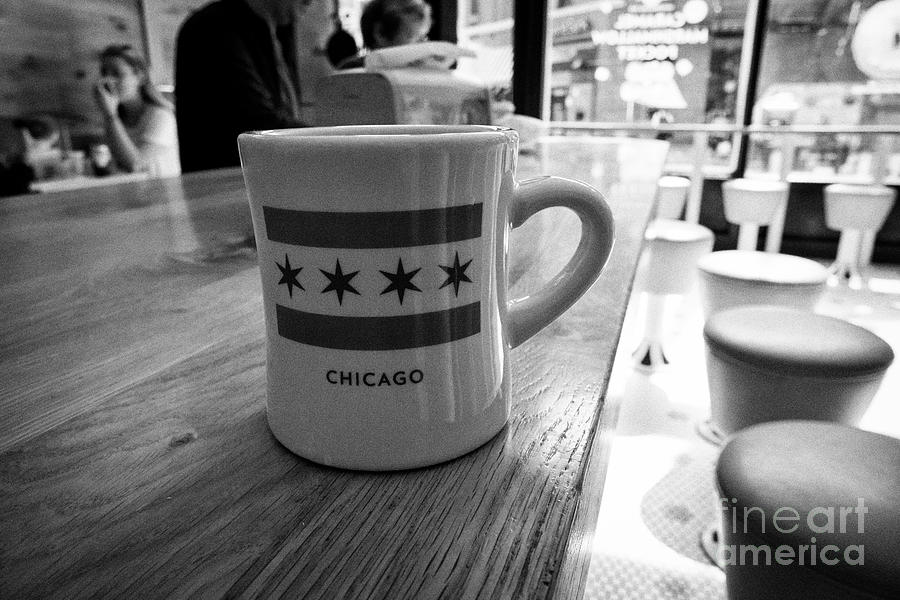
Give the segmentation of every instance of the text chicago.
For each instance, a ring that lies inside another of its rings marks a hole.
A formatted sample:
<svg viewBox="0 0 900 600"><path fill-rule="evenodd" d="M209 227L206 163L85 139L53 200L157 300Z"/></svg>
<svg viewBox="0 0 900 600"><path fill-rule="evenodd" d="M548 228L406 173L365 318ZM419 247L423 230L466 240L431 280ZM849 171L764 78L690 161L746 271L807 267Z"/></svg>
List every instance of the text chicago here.
<svg viewBox="0 0 900 600"><path fill-rule="evenodd" d="M386 372L367 372L328 370L325 377L329 384L343 386L360 386L373 387L414 384L422 382L424 375L422 371L418 369L407 371L400 370L390 374Z"/></svg>

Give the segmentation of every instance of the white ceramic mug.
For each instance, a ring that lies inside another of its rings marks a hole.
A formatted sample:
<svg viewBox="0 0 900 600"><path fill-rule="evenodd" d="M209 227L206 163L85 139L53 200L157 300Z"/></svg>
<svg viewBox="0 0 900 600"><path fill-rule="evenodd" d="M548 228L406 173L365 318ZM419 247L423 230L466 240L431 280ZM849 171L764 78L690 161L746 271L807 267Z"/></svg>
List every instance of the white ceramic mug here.
<svg viewBox="0 0 900 600"><path fill-rule="evenodd" d="M516 183L517 134L512 130L487 126L390 125L296 129L245 133L238 140L258 250L267 332L267 417L272 432L283 445L300 456L322 464L352 469L389 470L426 466L460 456L484 444L503 428L509 416L510 350L532 336L572 305L597 278L613 246L613 216L599 192L584 184L552 176ZM544 288L523 299L507 300L507 243L509 232L541 209L560 205L574 210L582 219L582 239L566 268Z"/></svg>

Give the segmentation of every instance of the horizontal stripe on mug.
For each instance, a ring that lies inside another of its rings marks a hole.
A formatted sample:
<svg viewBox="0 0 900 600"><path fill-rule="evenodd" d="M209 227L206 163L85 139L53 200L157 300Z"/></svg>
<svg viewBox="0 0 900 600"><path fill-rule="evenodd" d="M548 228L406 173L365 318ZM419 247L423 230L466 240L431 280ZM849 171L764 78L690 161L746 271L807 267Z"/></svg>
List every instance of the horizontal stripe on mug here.
<svg viewBox="0 0 900 600"><path fill-rule="evenodd" d="M302 211L263 206L267 235L270 241L309 247L354 249L411 247L447 243L481 237L482 203L467 205L408 211L344 212Z"/></svg>
<svg viewBox="0 0 900 600"><path fill-rule="evenodd" d="M319 347L346 350L394 350L416 348L450 342L480 333L480 301L446 310L407 315L387 316L345 317L304 312L276 304L277 327L280 336L298 342Z"/></svg>

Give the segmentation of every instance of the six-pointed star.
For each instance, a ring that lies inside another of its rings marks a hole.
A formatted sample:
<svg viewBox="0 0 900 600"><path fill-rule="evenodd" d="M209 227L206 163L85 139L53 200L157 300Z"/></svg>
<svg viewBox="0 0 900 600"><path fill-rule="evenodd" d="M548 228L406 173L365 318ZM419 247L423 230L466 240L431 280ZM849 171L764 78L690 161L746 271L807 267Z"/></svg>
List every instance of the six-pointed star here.
<svg viewBox="0 0 900 600"><path fill-rule="evenodd" d="M460 265L458 252L456 252L453 266L438 265L448 274L447 280L441 285L439 289L451 284L452 283L454 287L454 292L457 297L461 281L469 282L473 281L464 273L473 260L471 259L463 265Z"/></svg>
<svg viewBox="0 0 900 600"><path fill-rule="evenodd" d="M339 260L337 259L334 273L330 273L321 269L318 270L329 279L330 283L323 289L321 293L326 293L333 290L337 295L340 304L342 304L343 295L346 291L358 295L362 295L349 283L351 279L357 275L359 271L346 274L343 273Z"/></svg>
<svg viewBox="0 0 900 600"><path fill-rule="evenodd" d="M381 270L380 272L392 282L380 293L383 295L392 291L396 291L398 295L401 306L404 298L405 290L422 291L410 280L422 269L418 268L407 273L404 270L402 259L398 259L397 273L391 273Z"/></svg>
<svg viewBox="0 0 900 600"><path fill-rule="evenodd" d="M276 264L281 272L281 278L278 283L278 285L285 284L287 285L290 297L292 297L292 292L293 286L297 286L301 291L306 289L297 281L297 275L302 269L302 267L294 269L292 270L287 253L285 256L284 267L276 262Z"/></svg>

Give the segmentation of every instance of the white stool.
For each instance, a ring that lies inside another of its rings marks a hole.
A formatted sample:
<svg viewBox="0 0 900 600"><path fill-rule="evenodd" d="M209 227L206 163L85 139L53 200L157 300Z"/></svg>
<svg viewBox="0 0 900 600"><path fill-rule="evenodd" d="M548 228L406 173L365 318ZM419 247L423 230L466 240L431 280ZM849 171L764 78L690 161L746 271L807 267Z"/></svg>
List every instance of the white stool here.
<svg viewBox="0 0 900 600"><path fill-rule="evenodd" d="M724 535L722 550L728 600L779 600L805 598L820 600L884 600L900 598L900 570L896 554L900 535L900 502L896 493L900 486L900 439L837 424L805 421L787 421L760 425L746 429L732 438L718 457L715 474L720 527Z"/></svg>
<svg viewBox="0 0 900 600"><path fill-rule="evenodd" d="M826 287L828 275L827 269L815 261L796 256L755 251L726 250L712 253L699 260L698 265L701 299L706 319L722 310L744 305L767 304L795 307L811 311L819 300Z"/></svg>
<svg viewBox="0 0 900 600"><path fill-rule="evenodd" d="M718 444L760 424L798 419L856 425L868 407L894 357L892 347L878 336L863 328L842 320L802 310L773 306L744 306L719 312L707 320L704 331L711 410L710 420L699 427L699 434L710 442ZM722 536L718 523L713 523L701 532L701 545L710 557L724 569L720 555ZM773 452L776 460L792 461ZM726 543L732 530L726 526ZM835 442L829 438L825 447Z"/></svg>
<svg viewBox="0 0 900 600"><path fill-rule="evenodd" d="M658 180L657 203L657 218L679 220L682 215L691 183L688 178L676 176L663 176Z"/></svg>
<svg viewBox="0 0 900 600"><path fill-rule="evenodd" d="M843 320L803 310L774 306L743 306L714 314L705 324L704 333L711 405L711 424L713 429L726 437L752 425L770 421L792 419L809 419L856 425L869 405L894 357L893 349L883 339L866 329Z"/></svg>
<svg viewBox="0 0 900 600"><path fill-rule="evenodd" d="M829 269L832 284L846 280L851 288L858 289L863 285L863 279L860 268L860 250L864 233L874 235L883 225L895 202L895 191L889 187L877 185L830 184L824 188L826 224L829 228L840 231L840 235L836 259Z"/></svg>
<svg viewBox="0 0 900 600"><path fill-rule="evenodd" d="M670 294L682 294L690 290L696 279L696 267L698 259L712 250L714 239L712 231L700 225L667 219L657 219L649 225L645 234L645 248L638 271L639 275L636 287L646 295L646 308L643 338L632 356L639 367L652 369L669 363L663 350L662 337L666 296Z"/></svg>
<svg viewBox="0 0 900 600"><path fill-rule="evenodd" d="M756 250L759 226L770 224L778 212L787 202L789 190L788 183L781 181L753 180L748 179L734 179L722 183L723 198L725 217L728 222L739 226L737 250Z"/></svg>
<svg viewBox="0 0 900 600"><path fill-rule="evenodd" d="M800 309L811 313L825 291L828 274L826 268L812 260L790 255L752 251L727 250L709 254L698 261L701 304L707 321L721 311L749 305L775 305ZM718 443L719 436L711 422L707 420L698 424L698 433L710 442Z"/></svg>

